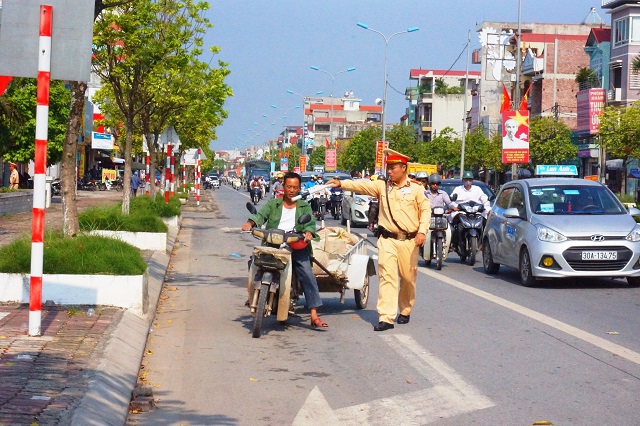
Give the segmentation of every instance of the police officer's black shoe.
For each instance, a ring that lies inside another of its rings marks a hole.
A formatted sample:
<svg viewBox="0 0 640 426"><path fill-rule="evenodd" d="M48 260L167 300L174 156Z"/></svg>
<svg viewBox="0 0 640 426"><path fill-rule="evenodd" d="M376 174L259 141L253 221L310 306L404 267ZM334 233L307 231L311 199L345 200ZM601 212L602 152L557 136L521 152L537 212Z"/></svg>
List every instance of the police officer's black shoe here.
<svg viewBox="0 0 640 426"><path fill-rule="evenodd" d="M389 323L380 321L377 326L374 326L374 331L383 331L394 328L394 324Z"/></svg>
<svg viewBox="0 0 640 426"><path fill-rule="evenodd" d="M404 315L400 314L397 319L397 323L400 324L405 324L409 323L410 319L410 315Z"/></svg>

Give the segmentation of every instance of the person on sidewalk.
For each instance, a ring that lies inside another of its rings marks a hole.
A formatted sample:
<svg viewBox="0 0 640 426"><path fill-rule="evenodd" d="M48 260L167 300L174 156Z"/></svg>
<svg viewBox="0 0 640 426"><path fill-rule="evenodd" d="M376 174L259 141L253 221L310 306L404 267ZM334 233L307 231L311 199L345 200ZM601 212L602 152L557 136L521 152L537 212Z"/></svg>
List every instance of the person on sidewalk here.
<svg viewBox="0 0 640 426"><path fill-rule="evenodd" d="M144 184L144 182L139 178L138 173L136 170L131 176L130 182L131 194L134 197L138 196L137 195L137 191L140 185Z"/></svg>
<svg viewBox="0 0 640 426"><path fill-rule="evenodd" d="M19 187L20 179L19 174L17 170L17 164L12 162L9 163L10 167L10 170L9 189L12 189L17 190Z"/></svg>
<svg viewBox="0 0 640 426"><path fill-rule="evenodd" d="M254 227L259 227L266 223L266 229L278 229L289 231L296 229L304 235L304 241L308 242L317 237L315 233L316 226L309 203L304 200L293 201L292 199L301 191L301 178L299 174L288 171L284 176L284 198L273 198L268 200L258 212L250 217L242 226L242 231L249 231ZM307 305L311 313L311 325L315 328L325 328L329 326L318 317L317 310L322 304L317 282L312 270L311 262L312 252L311 243L304 249L292 250L291 258L293 270L302 286ZM312 215L311 221L303 225L301 230L296 226L298 218L306 214Z"/></svg>
<svg viewBox="0 0 640 426"><path fill-rule="evenodd" d="M375 181L364 181L331 179L328 184L333 187L341 187L346 190L369 195L379 199L379 230L380 236L377 243L379 259L379 290L377 306L379 317L379 324L373 327L375 331L383 331L394 328L394 321L400 310L400 314L397 319L397 324L408 324L415 301L418 254L418 247L424 245L429 227L431 213L430 204L424 193L424 188L421 184L412 182L407 175L407 165L409 157L390 149L385 149L382 154L386 156L388 182L379 179ZM400 280L400 285L398 290L398 280Z"/></svg>

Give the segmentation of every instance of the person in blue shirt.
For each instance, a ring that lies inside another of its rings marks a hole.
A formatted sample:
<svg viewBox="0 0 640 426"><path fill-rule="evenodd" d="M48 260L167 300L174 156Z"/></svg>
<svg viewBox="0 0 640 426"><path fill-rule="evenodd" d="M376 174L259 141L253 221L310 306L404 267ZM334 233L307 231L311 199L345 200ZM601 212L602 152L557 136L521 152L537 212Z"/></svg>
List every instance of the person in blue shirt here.
<svg viewBox="0 0 640 426"><path fill-rule="evenodd" d="M131 176L130 182L131 194L134 198L137 194L137 191L140 186L144 184L144 182L139 178L138 173L136 170Z"/></svg>

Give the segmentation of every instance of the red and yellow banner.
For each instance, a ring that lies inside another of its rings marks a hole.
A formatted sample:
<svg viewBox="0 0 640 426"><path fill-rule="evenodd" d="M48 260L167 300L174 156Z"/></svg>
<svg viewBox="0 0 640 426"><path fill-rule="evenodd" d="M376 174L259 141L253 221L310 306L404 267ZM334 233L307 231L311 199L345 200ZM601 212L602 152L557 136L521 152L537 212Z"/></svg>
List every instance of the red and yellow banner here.
<svg viewBox="0 0 640 426"><path fill-rule="evenodd" d="M502 113L502 125L503 129L502 134L502 163L529 163L529 111L515 111L509 110Z"/></svg>
<svg viewBox="0 0 640 426"><path fill-rule="evenodd" d="M383 150L388 148L388 142L384 141L377 141L376 151L375 164L375 170L376 174L382 173L386 168L384 162Z"/></svg>

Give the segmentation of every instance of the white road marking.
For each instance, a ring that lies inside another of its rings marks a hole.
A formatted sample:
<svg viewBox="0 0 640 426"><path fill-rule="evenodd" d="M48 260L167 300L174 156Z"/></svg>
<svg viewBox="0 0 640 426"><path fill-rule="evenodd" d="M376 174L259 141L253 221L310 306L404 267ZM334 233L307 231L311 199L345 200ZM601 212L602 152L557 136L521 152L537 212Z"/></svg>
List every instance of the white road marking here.
<svg viewBox="0 0 640 426"><path fill-rule="evenodd" d="M0 312L0 319L4 318L4 317L9 315L9 313L7 312Z"/></svg>
<svg viewBox="0 0 640 426"><path fill-rule="evenodd" d="M497 304L546 325L600 348L613 354L619 356L640 365L640 353L636 352L578 328L538 312L471 286L426 268L420 267L419 272L433 277L445 283Z"/></svg>
<svg viewBox="0 0 640 426"><path fill-rule="evenodd" d="M348 425L359 426L363 424L385 426L389 424L414 425L423 425L464 413L491 407L495 405L492 401L484 396L474 387L466 382L450 367L423 348L408 335L385 335L381 338L388 344L410 365L435 386L429 388L391 397L379 399L365 403L333 410L317 386L313 389L293 422L293 426Z"/></svg>

